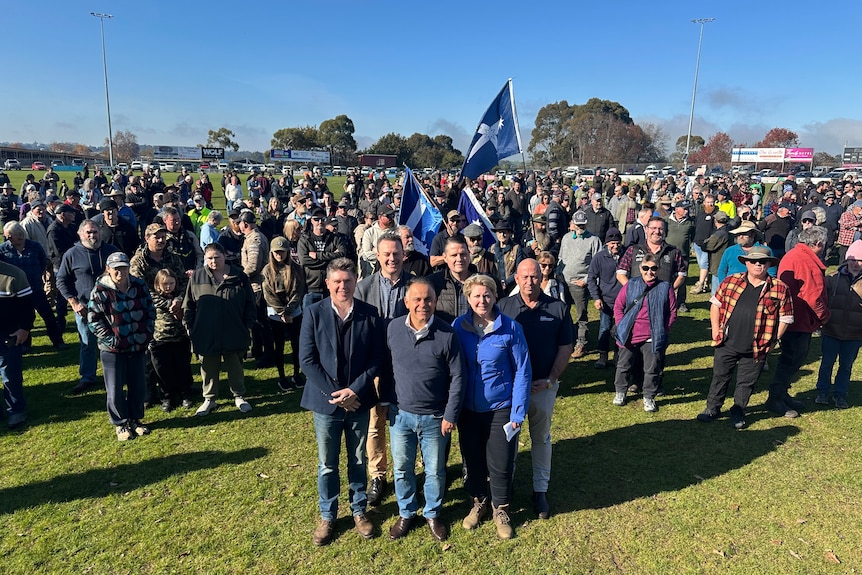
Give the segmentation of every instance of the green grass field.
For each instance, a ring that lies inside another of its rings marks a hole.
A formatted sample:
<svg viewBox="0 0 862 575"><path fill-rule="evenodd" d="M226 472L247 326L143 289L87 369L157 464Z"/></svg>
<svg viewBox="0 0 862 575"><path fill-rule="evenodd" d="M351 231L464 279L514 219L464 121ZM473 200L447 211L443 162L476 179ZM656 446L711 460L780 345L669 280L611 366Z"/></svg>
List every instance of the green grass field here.
<svg viewBox="0 0 862 575"><path fill-rule="evenodd" d="M459 523L470 507L457 479L447 493L443 517L453 529L449 542L436 544L424 527L393 543L386 532L398 513L393 495L369 515L379 528L379 537L367 542L354 533L344 492L336 540L326 548L314 548L310 537L317 520L316 451L311 415L299 407L299 394L278 391L274 369L258 370L247 364L247 397L255 409L241 415L223 390L219 409L206 418L194 418L190 410L146 412L152 434L126 443L117 442L106 414L103 389L75 397L68 392L77 381L77 335L67 330L71 351L54 353L38 318L32 353L25 358L25 385L29 418L26 428L12 433L0 426L0 512L4 525L0 539L0 569L4 574L349 573L624 573L636 575L676 573L793 574L854 573L862 569L862 458L860 410L816 409L812 399L820 346L818 338L793 390L810 406L799 420L776 418L761 410L770 374L763 374L744 431L735 431L727 418L705 425L693 419L703 409L713 360L707 342L707 297L689 296L690 313L682 316L672 330L665 377L666 397L659 399L659 413L645 414L639 399L621 408L611 406L613 370L594 370L595 353L573 362L564 373L553 426L554 464L549 495L555 513L548 522L532 519L529 434L521 434L513 507L514 541L501 542L488 522L474 532L463 532ZM849 398L851 405L862 405L857 367ZM453 448L448 474L456 478L460 470L458 450ZM594 342L598 321L590 325Z"/></svg>

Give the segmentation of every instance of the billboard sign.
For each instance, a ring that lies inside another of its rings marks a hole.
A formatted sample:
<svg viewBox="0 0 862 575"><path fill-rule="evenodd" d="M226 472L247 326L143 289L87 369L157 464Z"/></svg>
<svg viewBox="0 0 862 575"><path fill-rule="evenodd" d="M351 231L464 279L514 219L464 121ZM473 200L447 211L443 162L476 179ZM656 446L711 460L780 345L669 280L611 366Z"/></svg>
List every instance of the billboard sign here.
<svg viewBox="0 0 862 575"><path fill-rule="evenodd" d="M731 162L734 163L756 163L757 161L758 149L754 148L733 148Z"/></svg>
<svg viewBox="0 0 862 575"><path fill-rule="evenodd" d="M153 159L158 160L201 160L201 149L197 147L183 146L154 146L153 151Z"/></svg>
<svg viewBox="0 0 862 575"><path fill-rule="evenodd" d="M200 147L200 155L201 159L208 160L219 160L224 159L225 155L225 149L218 147Z"/></svg>
<svg viewBox="0 0 862 575"><path fill-rule="evenodd" d="M812 148L786 148L784 157L785 161L794 162L809 163L813 161L814 149Z"/></svg>
<svg viewBox="0 0 862 575"><path fill-rule="evenodd" d="M270 156L272 160L277 160L291 162L303 162L319 164L330 164L330 152L326 151L308 150L275 149L271 149Z"/></svg>
<svg viewBox="0 0 862 575"><path fill-rule="evenodd" d="M862 147L844 147L842 167L849 168L854 168L862 166Z"/></svg>
<svg viewBox="0 0 862 575"><path fill-rule="evenodd" d="M745 163L749 164L758 163L783 163L785 160L785 148L733 148L731 161L734 163ZM813 158L813 149L794 149L791 150L811 150ZM795 160L798 161L806 161L804 160Z"/></svg>

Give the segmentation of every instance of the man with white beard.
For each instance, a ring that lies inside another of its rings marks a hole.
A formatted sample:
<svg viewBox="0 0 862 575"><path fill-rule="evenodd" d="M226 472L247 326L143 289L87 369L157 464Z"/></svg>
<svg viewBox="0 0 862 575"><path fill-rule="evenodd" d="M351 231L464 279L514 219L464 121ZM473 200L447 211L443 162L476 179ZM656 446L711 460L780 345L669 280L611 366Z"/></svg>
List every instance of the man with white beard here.
<svg viewBox="0 0 862 575"><path fill-rule="evenodd" d="M102 243L98 225L91 220L84 220L79 227L78 234L80 241L70 248L63 256L57 275L57 286L62 296L73 310L81 343L79 363L80 381L72 390L73 393L81 393L97 384L96 374L98 351L96 337L89 330L87 324L87 304L97 278L103 274L107 257L112 253L119 251L114 245Z"/></svg>

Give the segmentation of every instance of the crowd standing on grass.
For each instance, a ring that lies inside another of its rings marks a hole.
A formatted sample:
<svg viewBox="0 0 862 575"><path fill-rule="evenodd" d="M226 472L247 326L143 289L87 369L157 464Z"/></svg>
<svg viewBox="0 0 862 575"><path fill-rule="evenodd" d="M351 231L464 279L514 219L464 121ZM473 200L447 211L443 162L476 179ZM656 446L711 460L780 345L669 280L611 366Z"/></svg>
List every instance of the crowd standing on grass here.
<svg viewBox="0 0 862 575"><path fill-rule="evenodd" d="M312 412L318 452L319 522L312 535L317 546L334 540L340 490L339 459L344 441L351 515L357 532L366 539L376 534L367 507L381 505L393 484L399 515L388 531L392 540L406 536L421 514L414 466L420 454L425 468L423 517L436 541L447 539L449 523L441 516L453 430L457 432L470 504L461 526L474 530L490 515L502 540L515 535L508 509L520 486L513 485L518 433L526 426L531 438L533 511L541 520L550 517L551 421L563 371L596 352L595 370L615 369L612 405L621 406L640 395L644 412L656 412L664 399L665 351L675 341L674 322L688 311L687 295L707 294L715 365L700 422L718 420L736 372L730 420L735 429L745 428L749 400L762 373L770 371L766 410L795 419L807 406L789 392L818 332L822 351L814 403L847 408L851 368L862 342L862 180L813 184L790 177L769 187L737 176L668 175L629 185L613 171L598 170L590 181L551 172L519 172L509 182L492 175L460 180L440 172L422 176L421 186L444 217L427 255L416 249L411 228L397 225L403 184L380 173L351 173L341 190L333 191L321 175L222 174L226 214L212 209L215 189L207 174L180 173L173 183L149 168L141 174L97 171L76 176L71 187L58 188L56 174L27 178L20 190L0 181L0 220L6 241L0 247L1 369L9 428L26 424L22 363L37 310L55 349L63 352L67 312L72 311L79 340L79 382L69 391L80 394L97 386L97 362L102 362L109 420L121 442L149 434L145 408L182 409L203 418L219 407L221 369L225 370L233 405L243 414L254 409L246 397L244 362L251 356L258 368L276 367L281 392L302 391L301 405ZM483 227L457 208L464 188L476 196L496 240L487 246ZM589 305L599 313L597 338L590 332ZM196 391L190 371L196 357L203 383ZM689 262L696 263L697 277L688 282ZM838 263L838 272L826 275L829 263ZM768 354L779 346L771 368Z"/></svg>

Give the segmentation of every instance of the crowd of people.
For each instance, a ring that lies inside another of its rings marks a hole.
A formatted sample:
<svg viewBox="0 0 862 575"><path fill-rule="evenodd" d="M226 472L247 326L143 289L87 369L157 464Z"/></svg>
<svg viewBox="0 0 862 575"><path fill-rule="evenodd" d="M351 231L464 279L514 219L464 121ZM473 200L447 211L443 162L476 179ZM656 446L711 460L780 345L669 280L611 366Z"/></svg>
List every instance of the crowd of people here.
<svg viewBox="0 0 862 575"><path fill-rule="evenodd" d="M81 173L59 199L54 178L28 179L18 192L8 183L0 185L0 216L6 241L0 248L0 302L5 308L0 364L10 428L26 422L22 364L37 310L53 345L62 351L66 317L71 307L79 337L79 381L71 391L78 394L97 386L97 362L102 362L109 420L121 442L150 433L145 408L186 409L203 418L219 407L221 371L225 372L232 402L242 414L254 409L245 396L244 362L251 356L258 368L275 367L281 391L302 390L301 406L312 412L319 457L317 480L320 516L312 541L321 546L332 541L340 491L339 458L344 440L351 515L362 538L375 536L366 510L387 498L391 476L399 512L388 537L398 540L416 526L420 511L415 467L420 455L425 473L421 514L435 540L446 540L449 526L441 517L452 432L457 429L465 486L472 504L461 525L474 530L489 516L502 540L514 536L509 513L519 432L527 426L531 440L533 510L541 520L550 517L551 423L561 375L570 362L597 351L596 370L614 367L612 405L621 406L640 394L644 411L657 412L662 396L665 355L690 294L709 294L711 341L716 362L700 422L718 420L735 370L736 384L729 416L734 428L744 429L749 399L762 372L772 372L766 409L784 417L798 417L805 404L788 393L817 333L821 334L821 358L815 403L846 408L851 369L862 343L862 182L807 184L790 178L770 187L735 177L671 176L629 185L613 172L599 172L588 182L552 173L520 173L507 183L491 175L471 182L439 173L423 177L421 185L444 217L426 255L415 248L412 228L397 224L403 182L389 182L383 174L350 175L337 197L323 177L222 174L226 214L213 207L214 188L207 174L181 173L167 184L159 173ZM496 240L488 246L484 228L457 208L465 186L483 208ZM597 336L590 337L590 304L599 314ZM200 363L201 389L194 389L192 356ZM696 263L698 279L687 283L690 259ZM829 258L840 264L836 273L826 276ZM772 368L766 360L780 343ZM292 370L284 365L288 342Z"/></svg>

